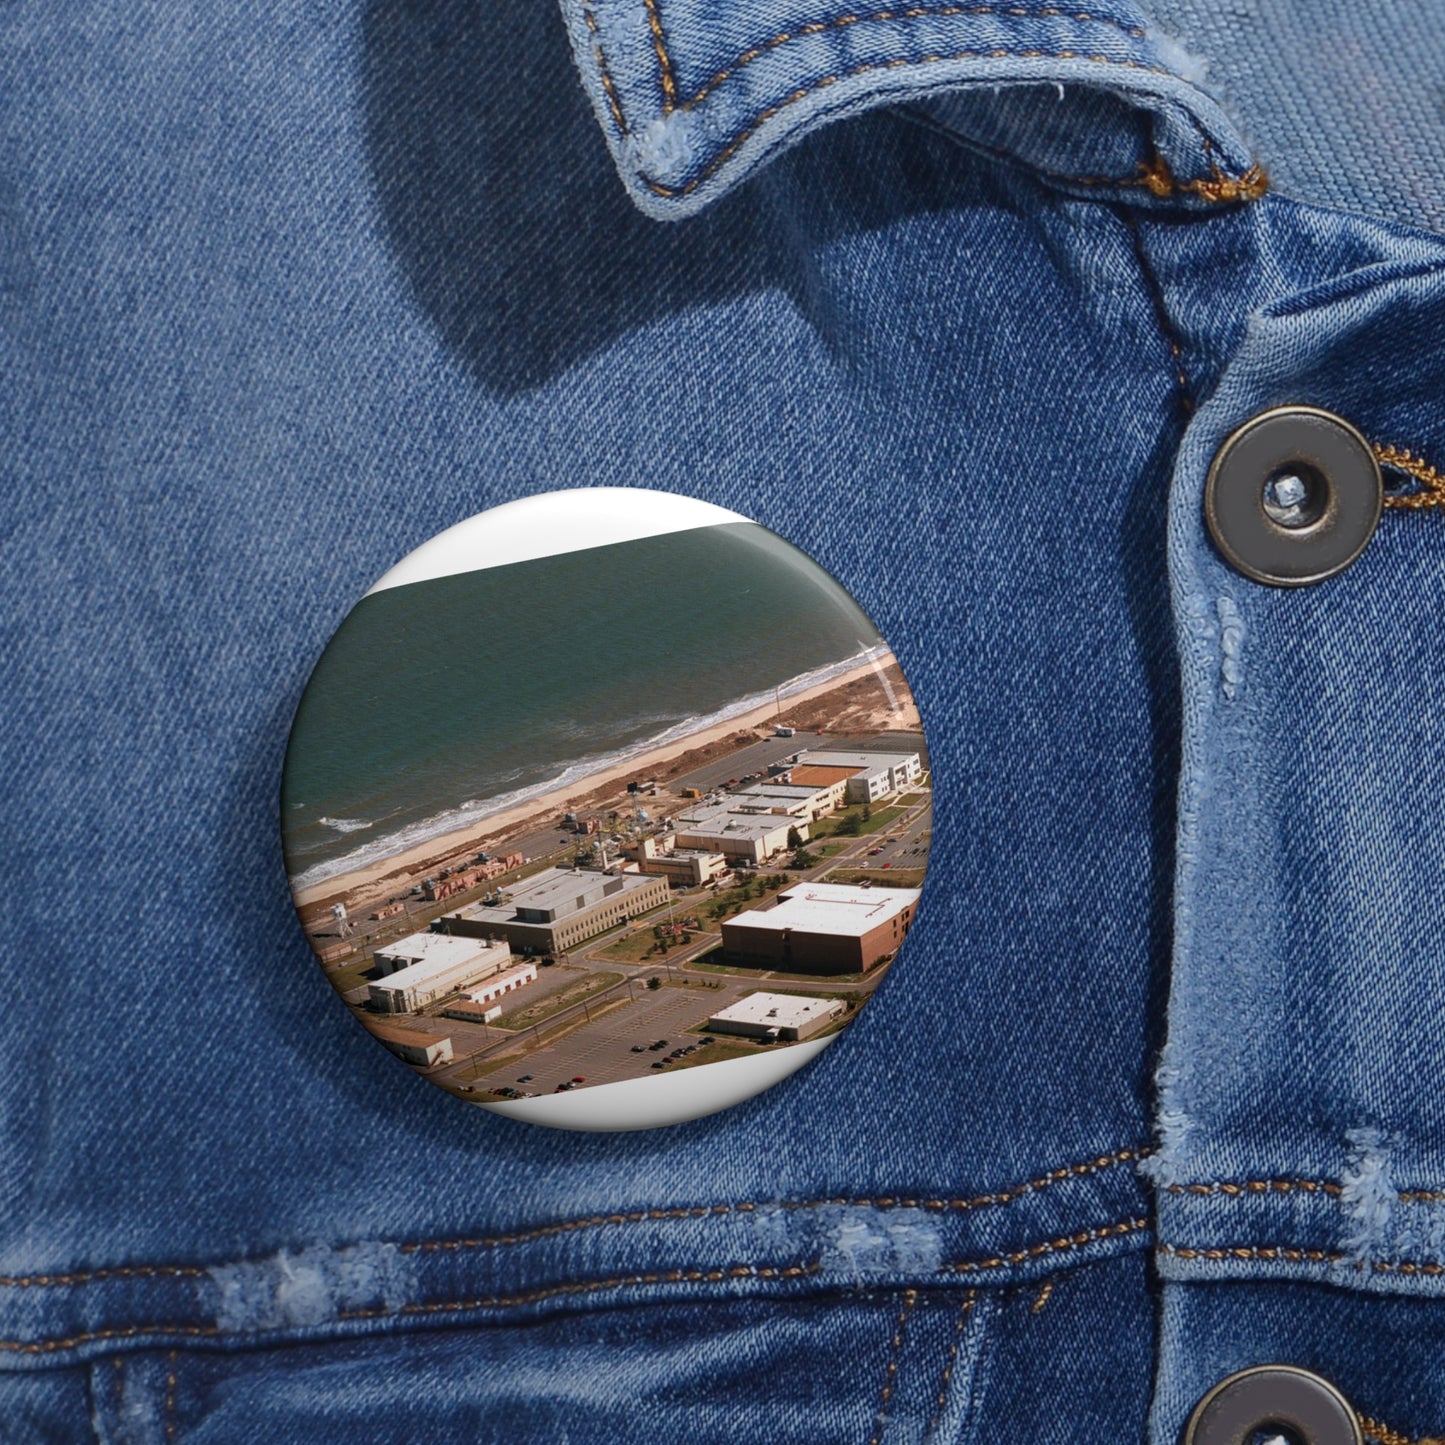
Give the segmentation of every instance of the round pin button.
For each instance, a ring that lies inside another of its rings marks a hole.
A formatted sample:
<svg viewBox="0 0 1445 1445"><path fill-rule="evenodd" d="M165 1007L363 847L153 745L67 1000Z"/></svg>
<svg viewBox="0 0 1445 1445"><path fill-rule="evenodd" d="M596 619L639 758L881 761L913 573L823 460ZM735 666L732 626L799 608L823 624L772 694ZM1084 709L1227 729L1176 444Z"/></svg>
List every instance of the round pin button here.
<svg viewBox="0 0 1445 1445"><path fill-rule="evenodd" d="M1293 1445L1364 1445L1361 1429L1354 1411L1333 1384L1306 1370L1282 1364L1245 1369L1222 1380L1201 1399L1190 1417L1184 1433L1184 1445L1248 1445L1267 1434L1281 1435Z"/></svg>
<svg viewBox="0 0 1445 1445"><path fill-rule="evenodd" d="M294 720L282 778L282 842L297 914L327 977L358 1021L398 1058L460 1100L547 1126L629 1130L677 1122L725 1108L781 1080L840 1036L886 976L917 916L932 830L928 756L915 701L896 660L868 616L830 575L780 536L728 510L674 494L630 489L581 489L533 496L480 514L423 544L379 580L348 615L316 665Z"/></svg>
<svg viewBox="0 0 1445 1445"><path fill-rule="evenodd" d="M1215 455L1205 486L1205 513L1209 530L1221 553L1234 568L1254 580L1274 586L1300 586L1319 582L1344 570L1358 558L1373 536L1382 510L1383 490L1379 466L1368 444L1353 426L1331 413L1313 407L1287 406L1260 413L1234 432Z"/></svg>

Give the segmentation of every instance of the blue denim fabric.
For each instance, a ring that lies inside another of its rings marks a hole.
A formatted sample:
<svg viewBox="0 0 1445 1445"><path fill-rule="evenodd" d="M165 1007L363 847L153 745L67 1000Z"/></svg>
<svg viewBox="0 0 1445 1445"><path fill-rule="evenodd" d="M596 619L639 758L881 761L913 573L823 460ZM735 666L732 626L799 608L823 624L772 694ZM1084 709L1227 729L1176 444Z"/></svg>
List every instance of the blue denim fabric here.
<svg viewBox="0 0 1445 1445"><path fill-rule="evenodd" d="M1278 594L1229 572L1205 538L1199 492L1218 442L1261 407L1294 400L1339 410L1373 441L1445 466L1440 368L1445 241L1410 226L1272 194L1196 63L1130 5L1078 16L971 7L872 21L774 0L712 16L682 0L548 11L431 0L336 10L279 0L255 13L149 3L11 7L0 20L0 352L5 721L0 764L10 823L0 1124L0 1432L6 1440L476 1440L1174 1441L1193 1401L1225 1371L1271 1357L1321 1369L1373 1420L1408 1439L1445 1428L1442 933L1440 517L1393 509L1356 567L1321 587ZM894 647L929 722L937 804L927 901L900 965L843 1040L785 1084L716 1118L634 1135L563 1135L458 1107L386 1057L337 1006L294 922L281 865L275 797L287 726L311 666L352 601L397 558L449 523L513 496L579 484L663 487L737 508L809 551L851 590Z"/></svg>

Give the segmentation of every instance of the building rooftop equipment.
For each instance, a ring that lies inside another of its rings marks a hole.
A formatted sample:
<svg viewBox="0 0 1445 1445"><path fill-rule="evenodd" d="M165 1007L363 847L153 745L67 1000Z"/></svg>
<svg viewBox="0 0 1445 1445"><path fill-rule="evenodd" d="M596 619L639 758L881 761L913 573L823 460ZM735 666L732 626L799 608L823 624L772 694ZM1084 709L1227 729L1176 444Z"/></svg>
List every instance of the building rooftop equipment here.
<svg viewBox="0 0 1445 1445"><path fill-rule="evenodd" d="M819 795L820 788L801 785L793 785L769 781L749 785L734 792L733 797L733 806L756 806L763 802L768 802L785 807L806 803Z"/></svg>
<svg viewBox="0 0 1445 1445"><path fill-rule="evenodd" d="M919 758L918 752L851 751L811 750L803 753L800 759L800 766L807 767L817 766L850 769L850 775L863 770L873 771L880 768L902 766Z"/></svg>
<svg viewBox="0 0 1445 1445"><path fill-rule="evenodd" d="M755 838L765 838L788 826L792 820L788 816L771 812L735 812L726 806L679 819L679 832L685 836Z"/></svg>
<svg viewBox="0 0 1445 1445"><path fill-rule="evenodd" d="M506 921L553 923L612 898L653 885L652 877L633 873L606 874L590 870L576 870L552 867L506 892L507 902L498 905L476 904L458 911L456 916L497 922Z"/></svg>
<svg viewBox="0 0 1445 1445"><path fill-rule="evenodd" d="M429 965L443 968L458 964L485 953L490 945L485 941L469 938L457 938L438 933L422 932L407 936L394 943L378 947L375 951L376 958L396 961L400 969Z"/></svg>
<svg viewBox="0 0 1445 1445"><path fill-rule="evenodd" d="M709 1024L720 1023L750 1024L781 1029L799 1029L822 1017L837 1012L838 1000L768 992L755 992L710 1017Z"/></svg>
<svg viewBox="0 0 1445 1445"><path fill-rule="evenodd" d="M821 883L806 883L787 888L779 894L777 906L769 909L746 911L728 920L730 926L776 931L790 928L807 933L860 937L871 932L907 908L916 905L921 894L920 889L888 889Z"/></svg>

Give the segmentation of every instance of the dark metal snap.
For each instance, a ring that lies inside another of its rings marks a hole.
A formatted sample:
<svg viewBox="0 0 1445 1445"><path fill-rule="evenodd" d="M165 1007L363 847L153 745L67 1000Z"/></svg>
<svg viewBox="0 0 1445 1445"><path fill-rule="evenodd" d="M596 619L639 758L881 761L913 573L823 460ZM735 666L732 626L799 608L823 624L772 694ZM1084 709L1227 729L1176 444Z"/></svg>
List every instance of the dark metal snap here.
<svg viewBox="0 0 1445 1445"><path fill-rule="evenodd" d="M1213 1387L1197 1404L1184 1431L1183 1445L1247 1445L1263 1433L1278 1433L1293 1445L1363 1445L1362 1431L1354 1411L1335 1387L1308 1370L1282 1365L1252 1367L1229 1376Z"/></svg>
<svg viewBox="0 0 1445 1445"><path fill-rule="evenodd" d="M1359 557L1377 529L1384 490L1379 467L1366 439L1348 423L1327 411L1307 406L1285 406L1260 413L1234 432L1215 455L1205 486L1205 514L1213 540L1230 565L1254 580L1275 586L1299 586L1319 582L1344 570Z"/></svg>

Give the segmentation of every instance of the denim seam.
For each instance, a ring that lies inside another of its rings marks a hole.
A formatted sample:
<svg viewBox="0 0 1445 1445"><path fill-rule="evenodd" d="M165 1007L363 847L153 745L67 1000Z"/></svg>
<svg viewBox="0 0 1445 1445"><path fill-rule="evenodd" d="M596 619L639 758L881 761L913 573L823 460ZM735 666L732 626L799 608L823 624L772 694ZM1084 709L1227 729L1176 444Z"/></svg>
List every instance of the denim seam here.
<svg viewBox="0 0 1445 1445"><path fill-rule="evenodd" d="M1124 1163L1141 1161L1151 1155L1152 1149L1126 1149L1049 1171L1023 1184L969 1198L949 1199L896 1196L860 1197L845 1196L806 1201L771 1201L772 1207L796 1211L840 1207L922 1209L934 1212L962 1212L991 1207L1005 1207L1024 1197L1071 1178L1084 1177ZM492 1249L595 1227L753 1212L766 1204L750 1201L737 1203L662 1210L633 1211L561 1222L509 1235L469 1239L435 1240L400 1245L404 1253Z"/></svg>
<svg viewBox="0 0 1445 1445"><path fill-rule="evenodd" d="M1045 1282L1034 1302L1030 1308L1030 1316L1034 1316L1042 1312L1049 1302L1054 1291L1056 1283L1055 1277L1050 1276Z"/></svg>
<svg viewBox="0 0 1445 1445"><path fill-rule="evenodd" d="M935 1411L925 1428L924 1437L931 1435L941 1419L947 1403L948 1392L964 1330L977 1302L977 1288L969 1290L960 1308L940 1378L935 1400Z"/></svg>
<svg viewBox="0 0 1445 1445"><path fill-rule="evenodd" d="M869 62L813 80L757 114L695 178L678 186L668 186L638 172L639 179L653 194L670 199L686 197L712 177L760 127L790 106L807 98L814 92L873 71L910 68L975 59L1029 59L1074 60L1178 78L1167 68L1099 54L1084 54L1073 50L1051 51L1039 49L1016 50L995 47L988 50L968 49L948 54L931 54L915 59L901 58L885 61ZM1189 192L1208 202L1217 204L1256 199L1267 187L1267 177L1257 164L1236 178L1220 172L1216 166L1210 178L1179 182L1161 162L1152 185L1147 177L1141 182L1161 196Z"/></svg>
<svg viewBox="0 0 1445 1445"><path fill-rule="evenodd" d="M1387 1425L1369 1416L1356 1412L1359 1425L1366 1436L1378 1442L1378 1445L1440 1445L1440 1441L1434 1436L1421 1438L1417 1440L1396 1431Z"/></svg>
<svg viewBox="0 0 1445 1445"><path fill-rule="evenodd" d="M1210 1183L1172 1184L1166 1186L1166 1191L1172 1194L1207 1195L1221 1194L1234 1199L1250 1193L1321 1192L1332 1195L1340 1195L1343 1186L1334 1182L1315 1179L1275 1179L1256 1179L1234 1182L1215 1181Z"/></svg>
<svg viewBox="0 0 1445 1445"><path fill-rule="evenodd" d="M167 1441L173 1440L176 1434L177 1424L175 1417L175 1410L178 1361L178 1351L173 1349L168 1352L168 1371L163 1406L164 1434Z"/></svg>
<svg viewBox="0 0 1445 1445"><path fill-rule="evenodd" d="M1445 507L1445 475L1407 449L1387 444L1374 443L1371 450L1380 465L1402 472L1421 484L1422 490L1411 493L1386 493L1382 504L1388 508L1418 510ZM1440 1191L1440 1197L1445 1198L1445 1191Z"/></svg>
<svg viewBox="0 0 1445 1445"><path fill-rule="evenodd" d="M942 1272L968 1273L1015 1265L1053 1253L1075 1249L1100 1240L1128 1235L1151 1228L1148 1218L1138 1217L1115 1224L1102 1226L1072 1235L1035 1245L1023 1250L982 1260L957 1262L940 1266Z"/></svg>
<svg viewBox="0 0 1445 1445"><path fill-rule="evenodd" d="M599 32L592 5L584 3L582 12L590 35L593 53L598 65L600 78L607 98L611 114L620 134L625 137L628 131L618 94L601 47Z"/></svg>
<svg viewBox="0 0 1445 1445"><path fill-rule="evenodd" d="M1304 1178L1292 1179L1275 1178L1234 1181L1186 1184L1176 1183L1165 1186L1167 1192L1174 1194L1203 1195L1222 1195L1228 1198L1238 1198L1248 1194L1305 1192L1310 1193L1319 1192L1338 1197L1343 1191L1343 1185L1331 1181ZM1445 1190L1432 1188L1416 1188L1398 1191L1396 1197L1401 1203L1424 1203L1445 1202Z"/></svg>
<svg viewBox="0 0 1445 1445"><path fill-rule="evenodd" d="M653 26L664 71L663 87L665 95L671 91L671 101L664 100L664 113L695 108L723 83L756 59L797 39L868 23L896 23L913 19L942 19L960 16L987 16L999 19L1021 19L1054 18L1081 23L1107 26L1132 39L1145 39L1147 34L1144 29L1125 25L1115 20L1086 13L1068 12L1056 7L1034 11L1021 7L948 4L940 6L910 6L904 10L887 9L867 14L850 14L801 26L795 31L781 33L752 47L706 82L691 98L678 103L671 83L672 63L661 40L660 22ZM647 0L649 12L656 19L656 0Z"/></svg>
<svg viewBox="0 0 1445 1445"><path fill-rule="evenodd" d="M918 1292L914 1287L904 1292L901 1306L890 1343L888 1360L878 1406L875 1415L875 1426L869 1445L880 1445L887 1418L887 1408L895 1386L898 1368L898 1360L909 1316L917 1300Z"/></svg>
<svg viewBox="0 0 1445 1445"><path fill-rule="evenodd" d="M1356 1270L1368 1269L1380 1273L1394 1273L1409 1276L1419 1275L1436 1276L1445 1275L1445 1264L1433 1261L1391 1260L1361 1261L1345 1252L1278 1245L1192 1246L1187 1247L1158 1243L1155 1250L1164 1256L1209 1263L1262 1260L1334 1264L1351 1263Z"/></svg>
<svg viewBox="0 0 1445 1445"><path fill-rule="evenodd" d="M1136 163L1139 174L1131 176L1079 175L1047 168L1009 149L968 136L936 121L932 116L908 106L898 106L894 112L968 149L1009 162L1054 183L1092 188L1146 189L1161 200L1184 193L1193 194L1213 203L1256 200L1268 190L1270 181L1263 167L1256 163L1238 177L1229 177L1215 161L1213 144L1190 117L1210 163L1210 177L1180 183L1164 158L1156 152L1149 160Z"/></svg>
<svg viewBox="0 0 1445 1445"><path fill-rule="evenodd" d="M681 101L677 99L674 63L668 49L656 0L645 0L654 51L658 59L663 115L694 109L724 82L761 57L792 42L859 24L895 24L914 19L944 19L962 16L988 16L999 19L1058 19L1109 27L1132 39L1146 39L1147 31L1085 12L1068 12L1056 7L1032 11L1022 7L952 4L886 9L866 14L849 14L804 25L792 31L782 32L747 49L700 87L692 96ZM606 58L602 51L592 3L584 5L584 13L594 44L603 83L611 97L616 92ZM625 138L629 133L618 105L612 108L620 132ZM1152 67L1162 74L1174 74L1164 68ZM1012 52L996 51L988 53L1001 56ZM1068 51L1062 58L1077 58Z"/></svg>
<svg viewBox="0 0 1445 1445"><path fill-rule="evenodd" d="M641 1210L585 1217L500 1236L407 1242L396 1247L403 1253L497 1249L592 1228L702 1218L752 1212L767 1206L796 1211L840 1207L961 1212L990 1207L1002 1207L1060 1182L1097 1173L1120 1164L1145 1160L1154 1152L1151 1148L1121 1150L1055 1169L1019 1185L970 1198L948 1199L897 1196L841 1197L804 1201L745 1202L673 1208ZM90 1271L0 1277L0 1287L30 1288L69 1287L116 1279L165 1277L197 1278L209 1275L211 1267L164 1264L108 1267Z"/></svg>
<svg viewBox="0 0 1445 1445"><path fill-rule="evenodd" d="M721 85L752 62L792 42L859 24L897 24L914 19L939 19L957 16L988 16L1002 20L1062 19L1075 23L1108 27L1132 40L1143 40L1149 32L1106 17L1054 7L1032 10L1017 6L969 5L916 6L840 16L780 33L742 52L687 99L678 100L674 63L668 49L656 0L645 0L651 38L658 63L663 117L696 108ZM638 172L639 179L654 193L665 198L685 197L711 177L751 135L783 109L838 81L877 70L911 67L970 59L1028 58L1074 60L1140 70L1181 80L1174 70L1132 59L1076 51L997 48L868 63L812 81L756 115L696 177L680 186L667 186ZM1052 173L1052 178L1084 185L1139 185L1162 197L1189 192L1212 204L1255 199L1268 188L1268 177L1257 163L1238 177L1229 176L1210 158L1211 177L1179 183L1161 157L1153 158L1139 178L1073 177ZM582 6L608 107L621 138L631 134L604 49L591 3ZM1207 158L1212 156L1212 143L1200 132Z"/></svg>
<svg viewBox="0 0 1445 1445"><path fill-rule="evenodd" d="M632 1287L724 1282L743 1279L775 1280L804 1278L821 1274L824 1265L818 1260L788 1265L737 1265L721 1269L681 1269L614 1276L605 1279L557 1284L519 1293L338 1311L333 1322L347 1323L390 1318L462 1313L486 1309L505 1309L567 1297ZM978 1272L1024 1263L1051 1254L1079 1250L1091 1244L1145 1231L1152 1226L1148 1218L1135 1218L1040 1243L1006 1255L944 1263L933 1271L935 1277ZM151 1336L201 1338L216 1338L228 1333L218 1325L143 1324L81 1332L64 1338L33 1341L0 1340L0 1352L34 1355L56 1352L98 1341Z"/></svg>
<svg viewBox="0 0 1445 1445"><path fill-rule="evenodd" d="M666 115L676 108L676 87L673 63L667 47L656 0L644 0L655 51L659 64L660 79L664 95L663 110Z"/></svg>
<svg viewBox="0 0 1445 1445"><path fill-rule="evenodd" d="M1186 424L1194 409L1194 400L1184 362L1184 346L1169 314L1162 285L1148 258L1141 228L1129 212L1120 206L1117 212L1129 235L1132 248L1153 312L1157 327L1171 355L1178 404Z"/></svg>

